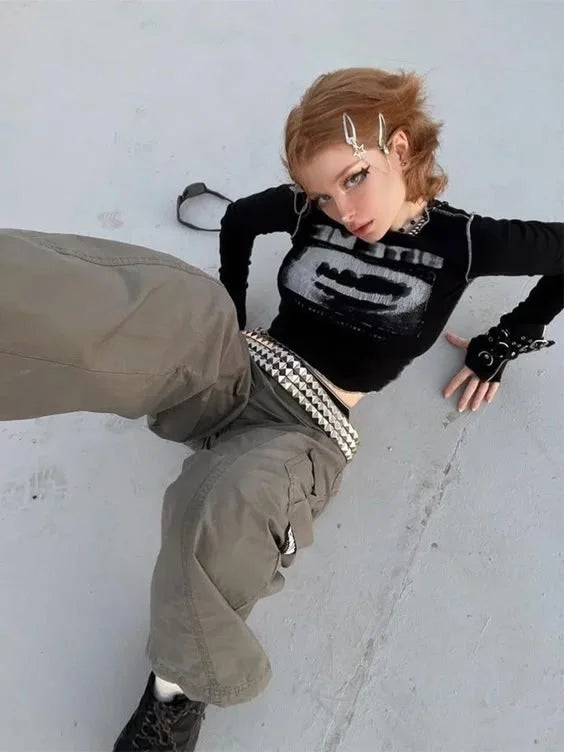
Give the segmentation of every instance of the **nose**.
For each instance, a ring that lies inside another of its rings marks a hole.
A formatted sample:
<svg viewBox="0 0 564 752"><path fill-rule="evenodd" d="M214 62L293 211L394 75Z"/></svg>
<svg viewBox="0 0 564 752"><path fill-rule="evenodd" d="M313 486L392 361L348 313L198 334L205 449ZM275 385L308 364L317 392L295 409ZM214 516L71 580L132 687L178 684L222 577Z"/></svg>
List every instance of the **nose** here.
<svg viewBox="0 0 564 752"><path fill-rule="evenodd" d="M339 216L340 216L342 224L346 226L353 224L354 219L355 215L355 211L353 207L346 197L343 196L335 200Z"/></svg>

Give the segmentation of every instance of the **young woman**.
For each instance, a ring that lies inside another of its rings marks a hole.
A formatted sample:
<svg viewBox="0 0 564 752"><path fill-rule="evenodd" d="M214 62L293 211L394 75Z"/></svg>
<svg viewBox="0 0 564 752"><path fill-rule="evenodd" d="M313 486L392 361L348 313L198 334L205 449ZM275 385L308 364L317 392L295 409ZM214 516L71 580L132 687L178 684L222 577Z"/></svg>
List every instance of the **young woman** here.
<svg viewBox="0 0 564 752"><path fill-rule="evenodd" d="M0 419L16 419L81 409L131 416L151 415L150 428L164 438L200 444L165 495L161 548L152 581L149 653L153 669L139 706L117 740L114 750L194 750L206 703L230 705L250 700L263 690L271 675L268 658L244 621L259 598L277 592L285 581L279 569L292 564L300 548L313 542L312 521L338 489L344 469L354 456L358 440L347 411L367 392L377 391L396 377L408 363L433 344L470 280L485 274L545 275L527 299L488 332L469 341L465 368L448 384L447 395L464 385L460 408L491 398L505 365L521 353L548 346L543 329L563 307L564 224L481 218L436 200L446 183L434 164L438 127L425 115L418 77L357 68L320 77L289 116L286 132L286 163L293 182L232 203L222 220L220 277L236 305L221 284L174 258L137 247L91 238L16 231L0 231ZM286 231L294 240L279 272L280 311L268 331L245 331L245 294L252 242L259 233Z"/></svg>
<svg viewBox="0 0 564 752"><path fill-rule="evenodd" d="M507 362L522 353L548 345L543 329L564 307L564 248L562 223L493 219L455 208L437 199L448 182L434 162L440 127L425 112L421 81L416 74L386 72L375 69L346 69L319 77L286 120L285 162L294 184L273 188L231 204L222 223L220 277L235 302L241 327L245 322L245 292L253 239L260 234L283 231L292 236L293 244L280 269L277 281L282 305L269 333L299 354L338 387L356 394L378 391L435 342L467 286L477 277L489 275L544 275L527 299L507 314L487 333L470 341L465 366L446 387L445 397L464 386L458 405L462 410L492 399ZM465 341L450 335L450 341L462 347Z"/></svg>

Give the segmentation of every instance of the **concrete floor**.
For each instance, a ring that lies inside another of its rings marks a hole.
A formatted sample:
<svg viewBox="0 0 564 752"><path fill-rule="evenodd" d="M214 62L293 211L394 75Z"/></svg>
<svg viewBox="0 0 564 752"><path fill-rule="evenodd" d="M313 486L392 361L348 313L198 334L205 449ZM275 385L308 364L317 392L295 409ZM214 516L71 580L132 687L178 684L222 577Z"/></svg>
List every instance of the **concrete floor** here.
<svg viewBox="0 0 564 752"><path fill-rule="evenodd" d="M227 710L210 709L198 749L204 752L555 752L564 751L563 464L564 316L550 327L558 346L511 365L495 403L479 414L460 416L439 392L460 366L461 355L441 341L396 383L354 411L363 444L340 493L318 523L315 545L304 552L283 593L260 604L250 621L271 656L275 676L264 695L252 703ZM236 198L283 180L279 158L283 117L312 79L325 70L356 64L414 68L427 74L433 111L446 122L441 159L451 176L450 203L493 216L563 219L564 7L563 2L312 2L301 7L293 2L45 2L0 2L1 225L107 236L163 249L214 272L217 267L217 236L189 232L174 222L175 196L187 183L197 179ZM79 414L0 425L0 751L107 751L137 702L149 668L144 657L148 615L148 586L158 545L161 496L178 472L185 449L156 439L142 424L106 416ZM526 294L531 279L481 280L467 295L451 321L453 330L469 336L492 324ZM256 242L250 299L250 324L267 323L274 310L274 267L288 247L287 237L273 236Z"/></svg>

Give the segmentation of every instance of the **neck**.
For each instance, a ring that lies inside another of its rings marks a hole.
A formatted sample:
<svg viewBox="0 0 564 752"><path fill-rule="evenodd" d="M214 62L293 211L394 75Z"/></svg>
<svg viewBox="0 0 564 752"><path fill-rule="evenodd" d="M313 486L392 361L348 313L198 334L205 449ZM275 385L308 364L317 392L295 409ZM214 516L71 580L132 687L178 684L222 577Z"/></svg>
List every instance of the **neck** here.
<svg viewBox="0 0 564 752"><path fill-rule="evenodd" d="M427 204L427 202L423 199L413 202L405 202L399 212L392 224L391 229L395 231L399 230L405 226L410 221L417 218L421 215Z"/></svg>

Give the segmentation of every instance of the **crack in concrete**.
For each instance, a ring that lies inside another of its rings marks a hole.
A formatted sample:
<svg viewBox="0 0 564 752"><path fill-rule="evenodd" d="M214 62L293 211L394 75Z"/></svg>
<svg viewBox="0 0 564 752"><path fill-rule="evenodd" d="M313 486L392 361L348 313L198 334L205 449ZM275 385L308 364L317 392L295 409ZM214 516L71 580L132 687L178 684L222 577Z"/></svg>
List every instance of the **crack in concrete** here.
<svg viewBox="0 0 564 752"><path fill-rule="evenodd" d="M448 479L457 456L465 440L467 430L466 426L462 431L444 468L441 472L442 477L437 490L433 495L429 504L425 505L425 516L424 523L409 556L405 572L400 589L398 593L393 600L388 618L383 629L387 630L395 612L397 606L410 583L409 575L416 557L428 522L434 510L441 504L449 484Z"/></svg>
<svg viewBox="0 0 564 752"><path fill-rule="evenodd" d="M323 742L322 752L337 752L353 720L359 696L368 679L369 670L374 660L376 649L376 639L373 635L368 641L362 659L358 664L351 678L345 682L339 693L343 699L339 701L342 706L336 713L328 729ZM430 502L425 505L425 520L417 539L410 552L399 591L393 596L389 611L381 630L382 636L386 633L392 620L398 605L406 589L411 582L409 575L418 552L426 528L426 524L434 511L442 502L449 484L449 477L459 452L466 438L467 428L465 427L462 431L446 464L441 472L442 477L437 490L432 496Z"/></svg>
<svg viewBox="0 0 564 752"><path fill-rule="evenodd" d="M368 678L368 671L373 661L376 644L374 637L368 640L362 659L358 664L353 675L343 686L339 692L343 699L339 701L344 707L338 711L328 729L322 748L323 752L336 752L353 720L357 702L360 693Z"/></svg>

